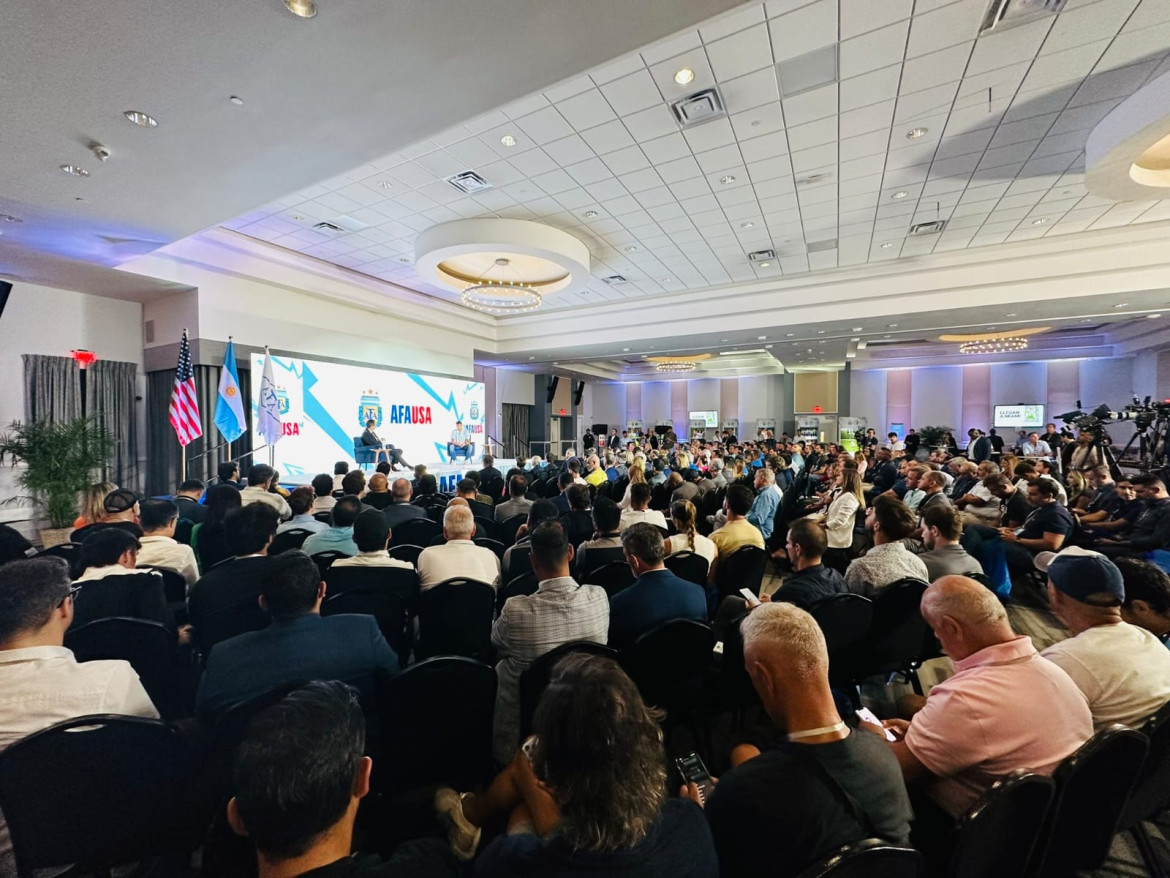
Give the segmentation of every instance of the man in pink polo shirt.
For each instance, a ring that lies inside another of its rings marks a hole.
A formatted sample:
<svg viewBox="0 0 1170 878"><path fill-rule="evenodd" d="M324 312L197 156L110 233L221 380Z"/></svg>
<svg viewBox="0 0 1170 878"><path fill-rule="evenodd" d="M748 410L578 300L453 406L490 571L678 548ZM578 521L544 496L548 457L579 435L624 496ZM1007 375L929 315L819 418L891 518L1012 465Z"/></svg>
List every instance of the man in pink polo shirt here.
<svg viewBox="0 0 1170 878"><path fill-rule="evenodd" d="M1028 636L1015 634L997 597L978 582L962 576L945 576L933 583L923 595L920 611L955 664L955 675L933 688L927 698L919 703L911 721L889 719L885 724L899 739L891 744L908 784L919 782L934 801L953 819L963 814L998 777L1018 768L1048 774L1094 733L1087 700L1067 673L1038 654Z"/></svg>

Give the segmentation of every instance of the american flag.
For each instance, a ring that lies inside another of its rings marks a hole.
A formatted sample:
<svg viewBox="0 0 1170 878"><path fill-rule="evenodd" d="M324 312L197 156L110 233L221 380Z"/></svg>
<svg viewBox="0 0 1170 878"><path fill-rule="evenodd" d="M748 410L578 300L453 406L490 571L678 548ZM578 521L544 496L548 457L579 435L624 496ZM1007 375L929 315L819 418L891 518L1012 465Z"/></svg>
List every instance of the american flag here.
<svg viewBox="0 0 1170 878"><path fill-rule="evenodd" d="M202 436L201 420L198 404L187 332L185 328L182 337L175 381L169 410L170 422L176 432L180 445L185 446L195 439Z"/></svg>

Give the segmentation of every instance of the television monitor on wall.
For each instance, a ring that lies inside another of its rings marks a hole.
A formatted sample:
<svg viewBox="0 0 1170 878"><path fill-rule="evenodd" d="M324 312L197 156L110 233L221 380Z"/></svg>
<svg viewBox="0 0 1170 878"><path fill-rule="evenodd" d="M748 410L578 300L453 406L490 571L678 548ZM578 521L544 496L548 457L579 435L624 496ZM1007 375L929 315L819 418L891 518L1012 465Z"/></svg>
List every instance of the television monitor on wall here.
<svg viewBox="0 0 1170 878"><path fill-rule="evenodd" d="M689 421L704 421L705 428L717 428L719 425L718 411L691 411L689 414Z"/></svg>
<svg viewBox="0 0 1170 878"><path fill-rule="evenodd" d="M994 405L993 420L993 426L997 428L1025 429L1040 428L1045 427L1045 404L1017 404L1015 405Z"/></svg>

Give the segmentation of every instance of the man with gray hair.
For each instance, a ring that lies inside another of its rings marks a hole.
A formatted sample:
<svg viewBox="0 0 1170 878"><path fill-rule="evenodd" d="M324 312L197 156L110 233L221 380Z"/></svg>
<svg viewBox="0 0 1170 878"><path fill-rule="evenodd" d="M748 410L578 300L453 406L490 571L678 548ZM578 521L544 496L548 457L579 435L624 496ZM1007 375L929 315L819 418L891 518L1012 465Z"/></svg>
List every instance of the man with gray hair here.
<svg viewBox="0 0 1170 878"><path fill-rule="evenodd" d="M774 519L783 494L775 483L775 474L768 466L762 466L756 471L754 483L756 496L746 517L749 522L759 529L766 543L771 537L774 526Z"/></svg>
<svg viewBox="0 0 1170 878"><path fill-rule="evenodd" d="M476 545L473 541L475 530L475 521L471 509L462 503L457 505L451 505L445 510L443 518L443 534L446 544L428 546L418 556L417 567L420 579L420 585L423 590L452 578L464 577L488 583L494 587L498 587L500 576L500 561L493 551Z"/></svg>
<svg viewBox="0 0 1170 878"><path fill-rule="evenodd" d="M720 458L712 457L708 465L706 477L700 480L698 484L700 491L705 492L712 490L717 490L726 487L727 483L726 479L722 472L723 468L723 462Z"/></svg>
<svg viewBox="0 0 1170 878"><path fill-rule="evenodd" d="M706 592L701 586L678 577L664 566L665 548L663 536L656 526L645 523L636 523L623 530L621 537L625 558L637 578L635 583L610 597L609 645L617 649L630 645L641 635L663 623L677 619L688 619L707 623Z"/></svg>
<svg viewBox="0 0 1170 878"><path fill-rule="evenodd" d="M961 816L996 779L1018 768L1048 774L1093 734L1092 718L1084 696L1066 672L1040 656L1027 635L1016 635L997 596L978 582L963 576L944 576L932 584L923 595L920 611L955 664L955 675L934 687L927 697L905 695L899 704L903 714L913 718L887 720L884 724L898 739L890 744L907 784L918 784L951 819ZM923 809L916 804L916 812L921 820Z"/></svg>
<svg viewBox="0 0 1170 878"><path fill-rule="evenodd" d="M719 779L706 804L693 783L681 793L704 805L724 874L765 878L800 875L806 867L840 846L875 836L895 845L909 842L911 806L895 759L880 736L842 722L828 680L828 653L823 633L811 615L792 604L772 603L754 608L741 623L745 666L766 712L787 736L763 751L749 743L734 748L731 758L732 769Z"/></svg>

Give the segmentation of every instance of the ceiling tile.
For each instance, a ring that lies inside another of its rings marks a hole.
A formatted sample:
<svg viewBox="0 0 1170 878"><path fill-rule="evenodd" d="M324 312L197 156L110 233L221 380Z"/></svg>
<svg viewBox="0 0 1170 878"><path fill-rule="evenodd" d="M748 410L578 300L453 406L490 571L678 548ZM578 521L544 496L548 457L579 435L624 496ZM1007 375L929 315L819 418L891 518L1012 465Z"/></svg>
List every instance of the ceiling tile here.
<svg viewBox="0 0 1170 878"><path fill-rule="evenodd" d="M829 117L835 117L838 111L838 84L834 83L783 100L783 116L781 124L786 122L788 126L795 126Z"/></svg>
<svg viewBox="0 0 1170 878"><path fill-rule="evenodd" d="M785 126L785 116L782 112L779 102L739 113L730 117L731 124L737 137L741 142L756 137L783 130Z"/></svg>
<svg viewBox="0 0 1170 878"><path fill-rule="evenodd" d="M891 100L876 103L866 107L842 113L839 118L839 137L844 138L852 137L880 130L888 129L892 123L896 102Z"/></svg>
<svg viewBox="0 0 1170 878"><path fill-rule="evenodd" d="M740 144L739 148L744 161L750 163L787 154L788 150L788 143L784 131L771 134L751 139Z"/></svg>
<svg viewBox="0 0 1170 878"><path fill-rule="evenodd" d="M594 152L600 155L633 146L635 142L620 120L616 119L612 121L588 130L582 131L580 135Z"/></svg>
<svg viewBox="0 0 1170 878"><path fill-rule="evenodd" d="M838 39L837 0L818 0L774 19L769 22L773 51L777 62L800 56L816 49L835 43Z"/></svg>
<svg viewBox="0 0 1170 878"><path fill-rule="evenodd" d="M597 126L616 118L616 115L605 98L598 89L590 90L555 104L557 111L571 126L579 131Z"/></svg>
<svg viewBox="0 0 1170 878"><path fill-rule="evenodd" d="M736 113L779 100L779 92L775 68L770 67L720 84L720 88L728 113Z"/></svg>
<svg viewBox="0 0 1170 878"><path fill-rule="evenodd" d="M1040 55L1033 63L1021 86L1021 91L1027 92L1039 89L1046 89L1073 81L1078 81L1084 77L1084 70L1092 67L1110 45L1110 40L1104 39L1085 45L1047 55Z"/></svg>
<svg viewBox="0 0 1170 878"><path fill-rule="evenodd" d="M842 42L840 50L840 76L842 80L857 76L902 62L905 54L906 40L909 22L904 21Z"/></svg>
<svg viewBox="0 0 1170 878"><path fill-rule="evenodd" d="M1018 63L1030 63L1034 58L1044 43L1053 21L1046 17L1033 22L991 34L978 40L969 62L967 76L999 70Z"/></svg>
<svg viewBox="0 0 1170 878"><path fill-rule="evenodd" d="M534 177L532 181L549 195L555 195L576 187L576 183L564 170L558 170Z"/></svg>
<svg viewBox="0 0 1170 878"><path fill-rule="evenodd" d="M534 94L513 102L501 108L501 112L508 118L515 120L549 106L549 102L540 94Z"/></svg>
<svg viewBox="0 0 1170 878"><path fill-rule="evenodd" d="M518 170L529 177L550 172L558 168L558 163L541 149L533 149L520 154L510 159L509 163Z"/></svg>
<svg viewBox="0 0 1170 878"><path fill-rule="evenodd" d="M694 127L682 130L683 136L693 152L700 152L735 143L736 139L728 118L721 118Z"/></svg>
<svg viewBox="0 0 1170 878"><path fill-rule="evenodd" d="M667 107L659 105L651 107L624 117L622 121L630 135L641 144L678 131L678 125L671 112Z"/></svg>
<svg viewBox="0 0 1170 878"><path fill-rule="evenodd" d="M592 158L594 154L587 144L577 135L573 134L568 137L546 144L543 149L550 157L562 167Z"/></svg>
<svg viewBox="0 0 1170 878"><path fill-rule="evenodd" d="M762 5L754 4L743 9L720 16L700 28L700 36L705 43L710 43L764 21L764 10Z"/></svg>
<svg viewBox="0 0 1170 878"><path fill-rule="evenodd" d="M587 76L579 76L552 86L543 90L544 97L551 103L555 104L568 98L594 88L594 82Z"/></svg>
<svg viewBox="0 0 1170 878"><path fill-rule="evenodd" d="M633 146L606 154L601 159L616 176L649 167L650 163L640 148Z"/></svg>
<svg viewBox="0 0 1170 878"><path fill-rule="evenodd" d="M836 141L838 125L836 116L788 128L787 137L789 148L793 152Z"/></svg>
<svg viewBox="0 0 1170 878"><path fill-rule="evenodd" d="M700 46L650 66L650 73L659 91L668 103L698 90L714 86L716 82L704 49ZM675 74L684 67L693 71L693 79L685 84L680 84L675 81Z"/></svg>
<svg viewBox="0 0 1170 878"><path fill-rule="evenodd" d="M768 30L766 24L760 23L745 30L707 44L706 49L709 62L717 80L721 81L738 77L762 68L770 67L773 62Z"/></svg>
<svg viewBox="0 0 1170 878"><path fill-rule="evenodd" d="M906 54L908 58L915 58L960 43L976 39L987 6L980 2L965 1L948 5L931 12L915 15L911 27Z"/></svg>
<svg viewBox="0 0 1170 878"><path fill-rule="evenodd" d="M613 175L600 159L595 158L569 166L564 169L579 184L583 185L600 181Z"/></svg>
<svg viewBox="0 0 1170 878"><path fill-rule="evenodd" d="M539 146L572 134L572 128L553 107L547 107L529 115L518 118L515 123Z"/></svg>
<svg viewBox="0 0 1170 878"><path fill-rule="evenodd" d="M1042 51L1046 54L1094 42L1106 34L1115 34L1125 23L1138 4L1138 0L1101 0L1095 3L1075 9L1067 9L1056 17Z"/></svg>
<svg viewBox="0 0 1170 878"><path fill-rule="evenodd" d="M650 168L619 176L619 179L628 191L636 193L662 186L663 182L654 169Z"/></svg>
<svg viewBox="0 0 1170 878"><path fill-rule="evenodd" d="M690 148L680 133L676 131L674 133L652 140L641 143L641 148L651 162L657 164L686 156L691 155Z"/></svg>
<svg viewBox="0 0 1170 878"><path fill-rule="evenodd" d="M903 66L899 63L840 81L840 111L846 111L869 106L875 102L893 98L897 95Z"/></svg>
<svg viewBox="0 0 1170 878"><path fill-rule="evenodd" d="M601 91L615 112L622 116L660 104L663 99L648 71L643 68L634 73L611 82L601 87Z"/></svg>
<svg viewBox="0 0 1170 878"><path fill-rule="evenodd" d="M734 144L698 154L695 158L702 174L708 174L743 165L743 158L740 148Z"/></svg>
<svg viewBox="0 0 1170 878"><path fill-rule="evenodd" d="M644 67L642 60L638 55L630 55L616 60L592 72L589 77L599 86L628 75Z"/></svg>

